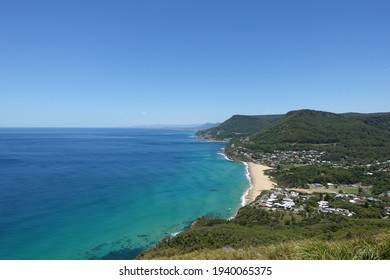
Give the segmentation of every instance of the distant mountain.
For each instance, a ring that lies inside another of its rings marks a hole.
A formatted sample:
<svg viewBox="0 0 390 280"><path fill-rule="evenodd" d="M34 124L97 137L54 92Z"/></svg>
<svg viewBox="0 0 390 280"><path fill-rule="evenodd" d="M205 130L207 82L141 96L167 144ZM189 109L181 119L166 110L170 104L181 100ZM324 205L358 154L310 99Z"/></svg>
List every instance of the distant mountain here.
<svg viewBox="0 0 390 280"><path fill-rule="evenodd" d="M198 131L196 135L205 139L230 141L226 148L228 154L232 146L238 147L242 146L254 152L264 151L271 152L277 150L301 150L310 149L327 152L324 159L333 160L357 160L362 161L385 160L390 159L390 113L373 113L369 114L353 113L339 114L305 109L301 110L291 111L284 115L265 115L255 116L235 115L224 122L213 128Z"/></svg>
<svg viewBox="0 0 390 280"><path fill-rule="evenodd" d="M188 129L195 130L199 130L206 129L218 126L221 123L207 123L205 124L197 124L177 125L164 124L148 125L142 125L132 127L134 128L155 129L170 129L177 130L175 129L184 130Z"/></svg>
<svg viewBox="0 0 390 280"><path fill-rule="evenodd" d="M195 128L199 130L204 130L216 127L221 124L219 123L205 123L207 124L197 125Z"/></svg>
<svg viewBox="0 0 390 280"><path fill-rule="evenodd" d="M205 139L220 140L238 139L242 139L251 135L257 132L271 124L277 121L283 117L283 115L263 115L253 116L239 115L235 115L230 118L217 126L209 129L198 131L196 135Z"/></svg>
<svg viewBox="0 0 390 280"><path fill-rule="evenodd" d="M346 114L342 114L342 115L355 120L360 121L371 126L373 126L390 131L390 113L371 113L367 114L355 113L344 113Z"/></svg>

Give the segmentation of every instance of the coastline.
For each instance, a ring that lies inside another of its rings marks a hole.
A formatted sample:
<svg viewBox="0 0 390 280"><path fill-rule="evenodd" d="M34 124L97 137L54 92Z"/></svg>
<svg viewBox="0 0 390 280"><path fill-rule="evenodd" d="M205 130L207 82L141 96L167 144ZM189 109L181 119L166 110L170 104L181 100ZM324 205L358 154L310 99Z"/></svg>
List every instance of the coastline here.
<svg viewBox="0 0 390 280"><path fill-rule="evenodd" d="M245 206L256 200L257 196L259 196L263 190L271 190L276 184L271 180L270 176L264 174L265 171L271 169L271 167L259 163L240 161L245 165L246 171L246 176L249 183L249 187L246 190L241 197L241 207L240 208ZM221 155L225 160L232 161L236 161L230 158L225 152L225 148L222 148L217 154ZM235 217L236 213L230 218Z"/></svg>
<svg viewBox="0 0 390 280"><path fill-rule="evenodd" d="M253 202L260 193L265 190L269 190L273 188L275 184L271 180L269 176L265 175L263 172L270 169L270 167L261 164L250 162L242 162L245 164L247 171L247 176L250 183L250 187L248 189L244 194L242 198L242 206L248 205L249 203Z"/></svg>

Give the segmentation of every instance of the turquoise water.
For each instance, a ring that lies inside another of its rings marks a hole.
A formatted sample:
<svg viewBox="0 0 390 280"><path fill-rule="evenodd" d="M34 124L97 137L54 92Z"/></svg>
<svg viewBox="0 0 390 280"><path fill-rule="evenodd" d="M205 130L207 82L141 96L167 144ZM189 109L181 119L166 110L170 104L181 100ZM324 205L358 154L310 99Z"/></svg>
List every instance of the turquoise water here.
<svg viewBox="0 0 390 280"><path fill-rule="evenodd" d="M194 131L131 129L0 129L0 259L107 259L132 258L141 250L152 246L163 237L182 230L198 217L205 215L226 218L231 217L240 205L242 195L248 187L245 168L242 163L225 160L219 153L225 144L206 142L193 137Z"/></svg>

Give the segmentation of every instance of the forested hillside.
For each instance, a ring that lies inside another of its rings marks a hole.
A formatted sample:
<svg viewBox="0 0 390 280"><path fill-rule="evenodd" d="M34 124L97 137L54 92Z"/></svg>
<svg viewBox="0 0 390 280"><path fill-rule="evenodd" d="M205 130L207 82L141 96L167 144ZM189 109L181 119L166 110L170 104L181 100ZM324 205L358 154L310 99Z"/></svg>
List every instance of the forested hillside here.
<svg viewBox="0 0 390 280"><path fill-rule="evenodd" d="M283 117L283 115L267 115L253 116L235 115L230 118L216 127L204 130L199 131L196 135L203 138L210 140L214 140L225 141L232 139L243 139L259 131L263 128L277 121Z"/></svg>
<svg viewBox="0 0 390 280"><path fill-rule="evenodd" d="M388 126L390 114L337 114L326 112L307 110L300 110L287 113L283 118L259 131L240 143L247 148L253 151L294 150L310 149L326 151L325 160L336 160L341 158L351 161L361 161L386 160L390 158L390 130L388 130Z"/></svg>

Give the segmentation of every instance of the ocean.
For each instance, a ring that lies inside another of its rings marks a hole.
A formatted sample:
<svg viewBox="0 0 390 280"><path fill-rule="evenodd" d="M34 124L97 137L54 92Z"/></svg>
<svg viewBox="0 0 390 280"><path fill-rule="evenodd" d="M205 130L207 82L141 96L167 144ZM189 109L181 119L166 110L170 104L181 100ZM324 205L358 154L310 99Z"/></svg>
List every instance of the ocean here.
<svg viewBox="0 0 390 280"><path fill-rule="evenodd" d="M123 129L17 128L1 128L0 133L0 259L42 259L46 260L97 259L133 259L140 251L152 247L163 238L185 229L197 218L204 215L225 218L232 217L241 205L242 197L249 185L244 164L227 160L221 153L224 143L208 142L195 138L192 130Z"/></svg>

